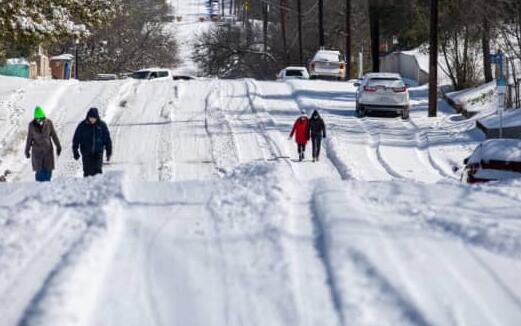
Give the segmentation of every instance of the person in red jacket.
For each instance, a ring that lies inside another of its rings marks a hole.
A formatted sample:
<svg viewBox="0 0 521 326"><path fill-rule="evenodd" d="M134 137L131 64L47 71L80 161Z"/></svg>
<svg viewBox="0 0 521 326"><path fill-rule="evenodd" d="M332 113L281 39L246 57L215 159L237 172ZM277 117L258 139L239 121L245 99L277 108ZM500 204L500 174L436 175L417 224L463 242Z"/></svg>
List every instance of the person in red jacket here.
<svg viewBox="0 0 521 326"><path fill-rule="evenodd" d="M295 140L298 146L299 161L304 160L304 154L306 149L306 145L309 140L309 120L305 111L301 111L301 115L295 122L289 137L291 139L295 134Z"/></svg>

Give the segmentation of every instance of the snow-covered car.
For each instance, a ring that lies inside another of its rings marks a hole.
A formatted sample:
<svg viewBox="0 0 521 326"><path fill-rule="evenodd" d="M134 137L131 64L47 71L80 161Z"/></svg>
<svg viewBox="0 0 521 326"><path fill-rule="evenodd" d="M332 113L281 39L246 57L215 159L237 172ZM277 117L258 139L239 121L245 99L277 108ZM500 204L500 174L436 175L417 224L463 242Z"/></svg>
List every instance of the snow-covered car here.
<svg viewBox="0 0 521 326"><path fill-rule="evenodd" d="M409 118L409 114L410 100L408 88L399 74L389 73L370 73L365 75L363 79L354 85L358 87L356 95L356 112L358 117L364 117L369 111L380 111L395 112L400 115L404 120Z"/></svg>
<svg viewBox="0 0 521 326"><path fill-rule="evenodd" d="M282 69L277 76L277 80L282 80L301 79L309 79L310 77L308 72L306 68L304 67L288 67L283 69Z"/></svg>
<svg viewBox="0 0 521 326"><path fill-rule="evenodd" d="M170 70L166 69L155 68L152 68L148 69L144 69L137 71L133 72L130 77L134 79L146 80L157 79L161 78L162 79L170 79L172 78L172 74Z"/></svg>
<svg viewBox="0 0 521 326"><path fill-rule="evenodd" d="M464 160L465 167L462 176L462 181L469 183L479 183L484 182L505 180L517 178L521 178L521 140L517 139L492 139L484 142L477 147L471 156Z"/></svg>
<svg viewBox="0 0 521 326"><path fill-rule="evenodd" d="M329 50L319 50L314 56L312 60L309 63L308 68L310 75L310 79L329 78L334 78L338 80L344 79L346 75L346 65L344 56L339 51Z"/></svg>

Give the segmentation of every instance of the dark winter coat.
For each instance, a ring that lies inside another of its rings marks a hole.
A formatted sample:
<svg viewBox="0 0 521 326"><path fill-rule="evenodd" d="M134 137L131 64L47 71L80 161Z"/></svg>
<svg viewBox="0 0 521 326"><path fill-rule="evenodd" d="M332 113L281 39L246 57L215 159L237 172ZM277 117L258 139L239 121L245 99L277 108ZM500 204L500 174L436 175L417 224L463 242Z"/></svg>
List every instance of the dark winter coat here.
<svg viewBox="0 0 521 326"><path fill-rule="evenodd" d="M52 121L48 119L43 119L43 125L38 124L35 119L29 124L25 150L25 154L28 158L30 154L32 158L32 166L34 171L39 171L44 170L51 171L55 169L54 151L53 142L56 147L59 154L61 151L61 145L57 135Z"/></svg>
<svg viewBox="0 0 521 326"><path fill-rule="evenodd" d="M297 144L304 145L309 141L309 121L307 117L299 117L295 122L289 137L293 137L293 135L295 135L295 139Z"/></svg>
<svg viewBox="0 0 521 326"><path fill-rule="evenodd" d="M311 137L315 137L319 136L326 137L326 128L325 123L321 116L320 116L318 112L315 111L312 115L309 123L310 135Z"/></svg>
<svg viewBox="0 0 521 326"><path fill-rule="evenodd" d="M75 156L79 156L78 150L80 151L82 156L102 154L105 149L108 157L112 156L112 143L109 130L105 122L101 120L97 109L93 108L88 111L87 118L78 125L73 138L73 152ZM91 124L88 119L89 116L96 117L97 120L95 124Z"/></svg>

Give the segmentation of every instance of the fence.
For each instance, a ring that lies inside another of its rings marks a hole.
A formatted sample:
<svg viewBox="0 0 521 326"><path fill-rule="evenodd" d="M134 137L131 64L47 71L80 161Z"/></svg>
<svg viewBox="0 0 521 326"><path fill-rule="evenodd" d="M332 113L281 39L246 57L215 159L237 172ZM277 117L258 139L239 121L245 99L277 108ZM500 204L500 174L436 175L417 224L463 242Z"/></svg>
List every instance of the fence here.
<svg viewBox="0 0 521 326"><path fill-rule="evenodd" d="M30 76L30 69L29 65L25 64L8 64L4 65L0 65L0 75L8 76L12 76L25 78L29 78Z"/></svg>
<svg viewBox="0 0 521 326"><path fill-rule="evenodd" d="M507 105L508 107L521 108L521 60L517 58L507 58L507 74L508 82Z"/></svg>

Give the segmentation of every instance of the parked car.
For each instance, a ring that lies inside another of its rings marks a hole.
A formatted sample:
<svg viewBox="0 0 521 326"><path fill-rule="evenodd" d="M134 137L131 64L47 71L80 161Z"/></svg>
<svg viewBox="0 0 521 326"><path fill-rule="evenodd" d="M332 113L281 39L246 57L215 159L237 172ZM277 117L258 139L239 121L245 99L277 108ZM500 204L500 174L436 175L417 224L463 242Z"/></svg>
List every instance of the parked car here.
<svg viewBox="0 0 521 326"><path fill-rule="evenodd" d="M354 85L358 87L356 95L356 112L358 117L364 117L369 111L379 111L396 112L405 120L409 118L410 97L408 89L406 85L399 74L389 73L370 73L365 75L363 79Z"/></svg>
<svg viewBox="0 0 521 326"><path fill-rule="evenodd" d="M312 60L309 63L309 71L311 79L326 78L334 78L338 80L344 79L346 75L346 66L345 59L342 54L338 51L326 50L319 50L314 56Z"/></svg>
<svg viewBox="0 0 521 326"><path fill-rule="evenodd" d="M462 181L469 183L477 183L493 181L506 180L516 178L521 178L521 139L492 139L484 142L475 149L472 155L464 160L465 165L462 176Z"/></svg>
<svg viewBox="0 0 521 326"><path fill-rule="evenodd" d="M288 67L283 69L282 69L277 76L277 80L282 80L301 79L310 79L309 73L305 67Z"/></svg>
<svg viewBox="0 0 521 326"><path fill-rule="evenodd" d="M94 78L94 80L101 81L117 80L118 78L119 77L115 74L97 74Z"/></svg>
<svg viewBox="0 0 521 326"><path fill-rule="evenodd" d="M213 0L211 1L210 12L210 16L213 21L218 21L220 18L220 14L221 8L220 4L218 0Z"/></svg>
<svg viewBox="0 0 521 326"><path fill-rule="evenodd" d="M148 69L144 69L137 71L136 71L131 74L131 78L143 80L148 80L162 78L166 78L170 79L172 78L172 74L170 70L166 69L155 68L152 68Z"/></svg>

